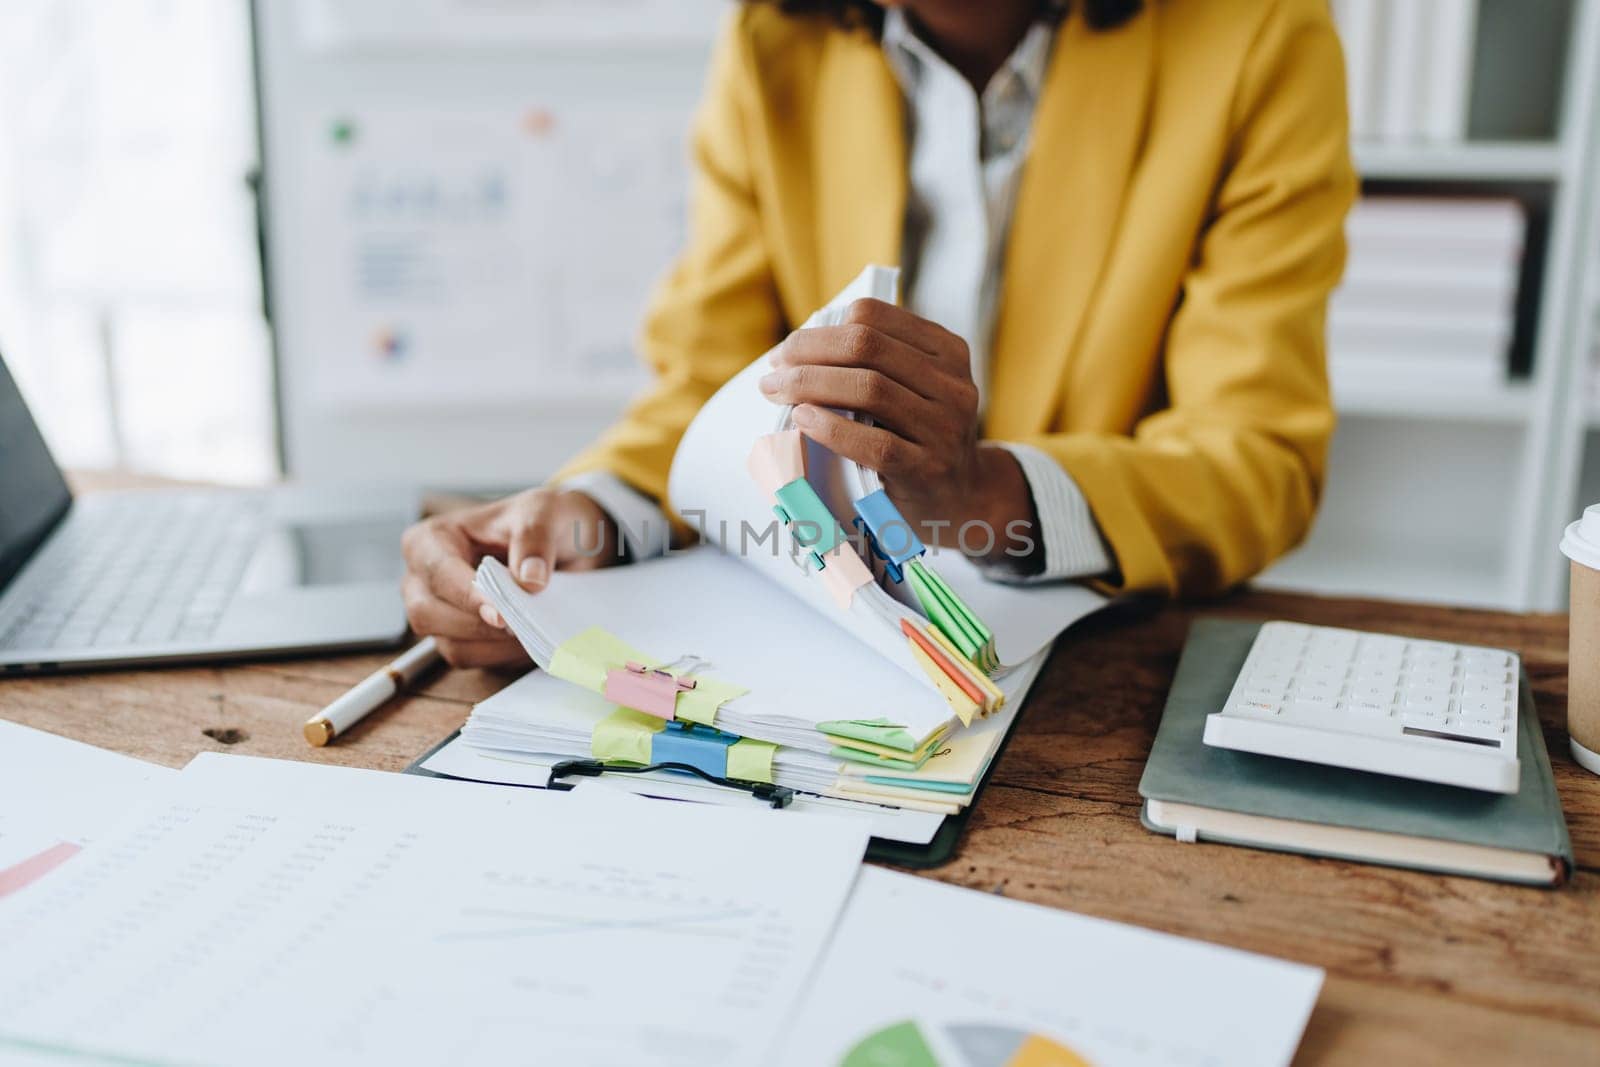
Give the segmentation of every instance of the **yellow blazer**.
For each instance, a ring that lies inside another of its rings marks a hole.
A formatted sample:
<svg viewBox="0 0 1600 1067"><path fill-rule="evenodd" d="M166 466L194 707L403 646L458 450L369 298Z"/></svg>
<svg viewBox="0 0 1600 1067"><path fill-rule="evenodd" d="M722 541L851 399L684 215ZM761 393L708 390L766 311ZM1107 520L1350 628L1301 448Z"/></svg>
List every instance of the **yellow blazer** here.
<svg viewBox="0 0 1600 1067"><path fill-rule="evenodd" d="M1034 445L1054 456L1079 484L1117 561L1122 589L1207 594L1242 581L1302 540L1313 518L1334 423L1325 366L1325 307L1344 265L1342 222L1358 188L1349 155L1342 55L1325 0L1148 0L1142 13L1114 31L1094 32L1076 15L1061 25L1039 103L1005 256L984 435ZM902 97L875 38L821 18L785 16L764 4L738 9L719 40L694 132L690 235L686 248L653 297L641 340L656 381L614 427L556 477L603 468L664 503L671 459L685 427L715 390L828 299L868 263L898 263L907 179Z"/></svg>

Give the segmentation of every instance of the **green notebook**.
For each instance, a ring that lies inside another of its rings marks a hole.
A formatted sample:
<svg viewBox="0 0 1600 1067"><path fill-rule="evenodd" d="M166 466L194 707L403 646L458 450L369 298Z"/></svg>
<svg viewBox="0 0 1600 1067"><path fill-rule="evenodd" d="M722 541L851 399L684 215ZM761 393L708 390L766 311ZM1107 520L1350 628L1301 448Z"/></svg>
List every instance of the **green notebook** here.
<svg viewBox="0 0 1600 1067"><path fill-rule="evenodd" d="M1145 800L1142 818L1148 829L1184 839L1243 845L1536 885L1560 885L1572 867L1572 850L1526 674L1522 678L1519 699L1520 788L1515 795L1502 795L1206 746L1202 740L1206 716L1222 708L1259 629L1260 623L1202 618L1191 629L1139 789Z"/></svg>

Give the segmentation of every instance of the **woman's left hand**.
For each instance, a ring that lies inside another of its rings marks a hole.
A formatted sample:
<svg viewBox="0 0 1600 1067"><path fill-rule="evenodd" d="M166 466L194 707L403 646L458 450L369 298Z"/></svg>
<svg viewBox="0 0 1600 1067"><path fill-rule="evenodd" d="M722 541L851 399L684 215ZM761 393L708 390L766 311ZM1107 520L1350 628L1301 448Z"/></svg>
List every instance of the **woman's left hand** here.
<svg viewBox="0 0 1600 1067"><path fill-rule="evenodd" d="M961 526L973 522L990 524L992 546L1007 545L1009 524L1033 519L1032 498L1020 466L1008 450L980 442L979 393L973 380L968 345L955 334L904 309L875 299L859 299L850 306L843 325L795 330L773 354L774 370L759 382L763 393L776 404L795 404L794 424L806 435L839 455L879 472L887 492L925 541L956 546ZM833 407L872 417L876 425L868 426L838 414Z"/></svg>

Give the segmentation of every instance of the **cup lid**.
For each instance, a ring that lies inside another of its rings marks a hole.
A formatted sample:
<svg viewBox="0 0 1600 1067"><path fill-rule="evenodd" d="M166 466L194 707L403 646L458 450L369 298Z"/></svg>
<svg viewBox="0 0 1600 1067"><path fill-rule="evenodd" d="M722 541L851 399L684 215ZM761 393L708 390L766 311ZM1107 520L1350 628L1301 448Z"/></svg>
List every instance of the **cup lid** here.
<svg viewBox="0 0 1600 1067"><path fill-rule="evenodd" d="M1589 568L1600 570L1600 503L1585 508L1582 518L1569 524L1560 543L1560 550L1571 560Z"/></svg>

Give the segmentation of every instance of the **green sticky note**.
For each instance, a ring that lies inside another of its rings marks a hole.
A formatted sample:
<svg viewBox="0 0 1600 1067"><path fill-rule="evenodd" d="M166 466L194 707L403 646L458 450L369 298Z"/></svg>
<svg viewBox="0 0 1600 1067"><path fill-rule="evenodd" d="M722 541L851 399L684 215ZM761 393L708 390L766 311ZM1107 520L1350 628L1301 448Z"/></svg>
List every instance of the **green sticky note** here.
<svg viewBox="0 0 1600 1067"><path fill-rule="evenodd" d="M729 747L727 753L727 777L770 784L774 781L772 767L777 748L773 743L744 738Z"/></svg>
<svg viewBox="0 0 1600 1067"><path fill-rule="evenodd" d="M914 771L920 769L931 755L932 750L920 760L901 759L880 755L849 747L835 746L829 753L834 758L884 768L905 771Z"/></svg>
<svg viewBox="0 0 1600 1067"><path fill-rule="evenodd" d="M749 692L747 688L719 679L701 675L695 675L695 688L679 692L675 705L675 714L677 718L705 726L715 726L716 711L726 702Z"/></svg>
<svg viewBox="0 0 1600 1067"><path fill-rule="evenodd" d="M947 594L948 590L935 577L914 561L907 571L914 592L925 613L939 629L969 660L976 659L983 643L977 632L967 621L968 614Z"/></svg>
<svg viewBox="0 0 1600 1067"><path fill-rule="evenodd" d="M829 720L818 724L819 731L835 736L870 742L905 751L915 751L921 742L909 733L902 724L894 724L885 719L869 720Z"/></svg>
<svg viewBox="0 0 1600 1067"><path fill-rule="evenodd" d="M596 725L591 738L591 752L594 758L607 762L620 761L641 764L650 764L654 735L665 728L665 721L649 714L625 708L619 708Z"/></svg>
<svg viewBox="0 0 1600 1067"><path fill-rule="evenodd" d="M557 647L548 672L552 675L598 693L603 692L606 675L609 670L623 668L628 661L650 664L656 661L599 627L590 627Z"/></svg>

